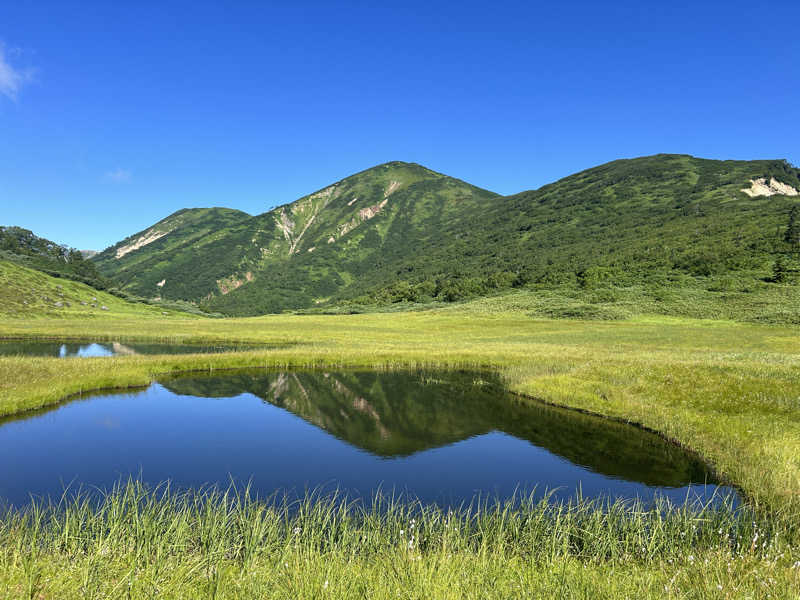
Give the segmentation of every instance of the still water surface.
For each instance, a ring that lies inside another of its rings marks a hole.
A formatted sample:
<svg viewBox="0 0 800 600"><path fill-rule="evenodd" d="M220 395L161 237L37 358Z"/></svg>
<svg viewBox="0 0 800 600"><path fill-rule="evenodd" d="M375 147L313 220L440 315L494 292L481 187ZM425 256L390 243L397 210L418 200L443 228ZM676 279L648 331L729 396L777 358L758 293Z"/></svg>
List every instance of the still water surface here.
<svg viewBox="0 0 800 600"><path fill-rule="evenodd" d="M426 501L452 506L473 499L477 493L508 499L518 489L558 488L557 498L572 498L580 487L583 495L650 499L659 494L681 503L689 496L707 500L715 493L717 481L701 461L657 436L626 425L534 403L505 394L492 376L469 373L415 372L274 372L262 371L209 376L192 375L163 380L140 392L91 395L42 412L0 421L0 498L15 505L25 504L31 496L61 495L65 485L109 489L118 479L136 475L153 484L168 480L178 487L251 481L253 491L264 497L278 490L302 494L308 488L339 488L354 496L368 497L376 490L403 492Z"/></svg>
<svg viewBox="0 0 800 600"><path fill-rule="evenodd" d="M0 356L6 355L56 357L66 358L73 357L100 357L120 355L153 354L178 354L222 352L258 348L253 346L242 346L203 344L184 344L109 342L94 342L30 341L0 341Z"/></svg>

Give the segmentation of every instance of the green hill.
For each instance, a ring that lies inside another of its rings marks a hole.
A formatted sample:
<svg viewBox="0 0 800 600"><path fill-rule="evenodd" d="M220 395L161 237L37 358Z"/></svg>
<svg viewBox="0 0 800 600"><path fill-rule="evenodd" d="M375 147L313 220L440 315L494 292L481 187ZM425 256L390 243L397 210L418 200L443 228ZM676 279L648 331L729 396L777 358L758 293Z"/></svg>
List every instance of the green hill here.
<svg viewBox="0 0 800 600"><path fill-rule="evenodd" d="M634 292L649 294L651 304L663 301L669 314L672 291L688 289L769 293L773 287L783 295L796 276L798 242L787 235L791 211L799 202L800 172L783 160L717 161L682 155L660 155L610 162L531 191L503 197L411 163L394 162L368 169L287 205L254 217L213 208L179 213L101 253L95 260L103 273L116 278L136 294L202 302L205 307L228 314L243 315L336 305L383 305L400 302L449 302L518 288L572 294L591 303L612 303ZM187 223L172 224L178 216Z"/></svg>
<svg viewBox="0 0 800 600"><path fill-rule="evenodd" d="M187 317L184 313L127 301L79 282L67 279L50 276L43 272L6 260L0 260L0 316L5 319L9 318L64 317L83 317L88 318L108 316L155 317L176 314Z"/></svg>
<svg viewBox="0 0 800 600"><path fill-rule="evenodd" d="M429 298L452 300L486 293L502 287L548 287L564 285L583 290L644 285L675 287L705 285L724 277L713 285L762 282L772 278L776 257L783 256L791 263L792 246L784 240L791 211L800 198L778 194L751 197L742 190L751 188L751 179L772 179L800 189L798 170L781 161L716 161L676 155L659 155L609 163L577 174L533 191L523 192L490 204L485 212L464 214L462 220L451 222L434 243L419 249L417 255L393 266L401 281L391 282L391 275L374 287L369 280L345 290L341 298L361 295L363 300L378 303Z"/></svg>
<svg viewBox="0 0 800 600"><path fill-rule="evenodd" d="M407 255L417 245L423 244L464 211L478 209L499 196L415 164L394 162L363 171L287 205L251 218L238 213L230 224L222 225L216 212L199 227L196 223L174 225L174 218L195 215L195 211L182 211L106 250L94 259L100 270L121 282L125 289L138 295L201 301L210 309L231 314L256 314L315 305L384 264Z"/></svg>
<svg viewBox="0 0 800 600"><path fill-rule="evenodd" d="M12 226L0 226L0 260L5 260L36 269L57 277L61 277L83 282L103 290L110 282L100 275L95 265L90 261L85 259L82 252L73 248L61 245L35 235L29 230Z"/></svg>
<svg viewBox="0 0 800 600"><path fill-rule="evenodd" d="M206 249L212 246L232 228L249 219L250 215L240 211L224 208L198 208L181 210L169 216L147 229L130 236L98 254L91 259L103 273L114 278L123 289L136 295L150 298L160 296L171 299L195 300L207 293L201 282L204 278L213 280L216 273L227 273L229 261L237 262L235 258L228 254L215 256ZM167 280L169 285L158 283Z"/></svg>

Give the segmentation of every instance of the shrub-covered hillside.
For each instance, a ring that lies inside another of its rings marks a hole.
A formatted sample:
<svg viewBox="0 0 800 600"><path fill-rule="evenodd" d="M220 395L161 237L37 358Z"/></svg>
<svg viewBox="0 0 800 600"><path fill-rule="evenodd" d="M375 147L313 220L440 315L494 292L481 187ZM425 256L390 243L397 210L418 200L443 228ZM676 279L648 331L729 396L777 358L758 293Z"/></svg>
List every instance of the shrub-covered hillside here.
<svg viewBox="0 0 800 600"><path fill-rule="evenodd" d="M108 281L100 275L94 263L85 259L82 253L76 249L61 245L35 235L29 230L12 226L0 226L0 260L5 260L17 263L58 277L62 277L80 281L101 289L107 287Z"/></svg>
<svg viewBox="0 0 800 600"><path fill-rule="evenodd" d="M415 164L395 162L368 169L288 204L251 218L236 216L233 223L206 220L201 228L193 222L174 224L174 218L214 209L199 209L175 215L103 252L95 259L102 272L119 280L126 290L142 296L201 301L211 309L234 314L256 314L316 305L384 265L413 253L466 211L477 211L499 196ZM187 236L189 228L199 231Z"/></svg>
<svg viewBox="0 0 800 600"><path fill-rule="evenodd" d="M791 283L798 265L796 256L800 242L788 234L800 197L778 194L751 197L741 190L751 188L751 179L768 178L799 189L798 170L781 161L715 161L671 154L617 161L573 175L543 188L514 195L488 204L485 211L470 213L451 223L424 247L342 290L338 298L355 297L366 303L461 299L511 287L538 289L565 286L584 291L643 286L666 288L705 287L738 288L769 283Z"/></svg>
<svg viewBox="0 0 800 600"><path fill-rule="evenodd" d="M232 228L251 217L246 213L228 208L197 208L181 210L165 218L146 230L134 234L101 252L92 259L100 271L111 277L127 292L149 298L162 296L171 299L196 300L207 292L201 281L229 272L239 261L233 252L206 251L211 247Z"/></svg>
<svg viewBox="0 0 800 600"><path fill-rule="evenodd" d="M411 163L391 162L356 174L297 201L252 218L240 213L205 220L202 225L169 225L170 218L104 252L96 260L103 272L121 280L127 289L141 295L190 300L225 314L242 315L338 305L383 305L401 302L448 302L520 288L587 296L587 302L611 303L635 293L671 312L669 295L676 290L701 290L784 297L797 278L800 222L799 171L783 160L717 161L682 155L658 155L607 163L534 190L505 198Z"/></svg>

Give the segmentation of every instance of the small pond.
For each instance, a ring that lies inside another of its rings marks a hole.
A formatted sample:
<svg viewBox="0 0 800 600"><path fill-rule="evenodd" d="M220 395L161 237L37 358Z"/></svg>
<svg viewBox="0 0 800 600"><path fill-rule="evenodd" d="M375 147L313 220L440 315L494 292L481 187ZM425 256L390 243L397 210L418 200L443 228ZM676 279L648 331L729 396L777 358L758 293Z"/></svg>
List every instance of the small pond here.
<svg viewBox="0 0 800 600"><path fill-rule="evenodd" d="M0 356L34 356L67 358L74 357L102 357L119 355L211 353L258 349L264 347L238 345L210 344L179 344L124 342L115 341L109 342L77 342L55 341L0 341Z"/></svg>
<svg viewBox="0 0 800 600"><path fill-rule="evenodd" d="M377 490L404 493L427 502L451 505L472 501L476 494L507 500L518 490L557 488L556 498L573 498L579 489L585 497L638 497L647 501L660 494L680 503L689 497L705 500L734 490L717 487L717 480L700 460L655 435L627 425L547 406L510 395L490 375L461 372L272 372L235 371L221 375L188 375L163 380L139 392L94 394L43 411L0 420L0 499L15 505L26 504L31 496L60 496L65 486L108 489L131 474L153 484L169 480L176 488L250 481L252 491L265 498L277 490L301 494L308 489L341 489L353 497L369 497Z"/></svg>

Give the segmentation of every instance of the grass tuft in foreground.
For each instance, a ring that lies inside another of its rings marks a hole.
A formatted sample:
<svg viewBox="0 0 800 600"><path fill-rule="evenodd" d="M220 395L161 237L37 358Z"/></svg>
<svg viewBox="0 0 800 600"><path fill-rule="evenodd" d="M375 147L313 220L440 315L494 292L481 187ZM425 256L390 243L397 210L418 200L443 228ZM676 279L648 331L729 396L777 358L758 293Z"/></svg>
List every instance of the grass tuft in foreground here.
<svg viewBox="0 0 800 600"><path fill-rule="evenodd" d="M564 505L526 498L503 504L478 503L455 511L379 496L367 507L335 495L310 494L299 502L277 497L265 502L252 499L246 490L173 492L167 485L151 490L139 481L128 481L100 499L81 494L55 503L37 502L24 511L10 510L0 521L0 593L3 597L46 598L103 598L364 597L366 590L374 597L484 597L560 591L579 596L614 597L634 593L662 597L665 591L687 598L726 590L735 597L787 594L798 581L797 548L790 543L796 532L725 502L702 506L672 506L664 502L648 508L637 502L607 502L577 498Z"/></svg>

